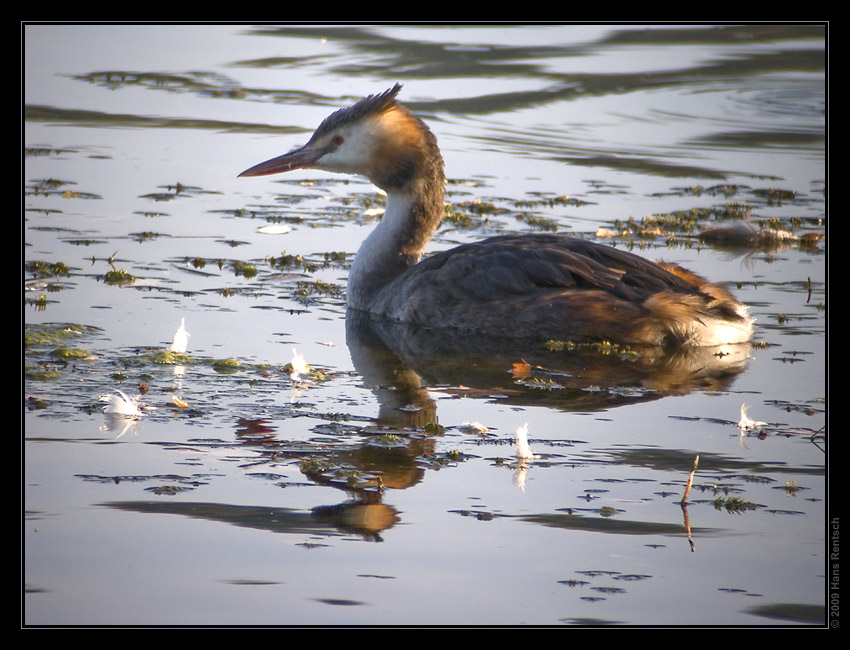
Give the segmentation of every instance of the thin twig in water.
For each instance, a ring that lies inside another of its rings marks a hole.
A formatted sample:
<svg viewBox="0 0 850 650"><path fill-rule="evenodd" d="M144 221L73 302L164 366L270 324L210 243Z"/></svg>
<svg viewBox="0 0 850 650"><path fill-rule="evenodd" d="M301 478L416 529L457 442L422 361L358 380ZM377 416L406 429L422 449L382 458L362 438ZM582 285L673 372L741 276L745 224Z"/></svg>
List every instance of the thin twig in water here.
<svg viewBox="0 0 850 650"><path fill-rule="evenodd" d="M684 493L683 497L680 503L682 504L686 504L688 500L689 493L691 489L693 481L694 475L697 469L699 457L697 454L694 461L693 467L690 473L689 477Z"/></svg>
<svg viewBox="0 0 850 650"><path fill-rule="evenodd" d="M683 513L685 527L691 552L695 552L695 545L692 537L688 512L687 501L692 486L693 480L698 464L699 456L696 454L694 461L693 467L690 473L683 497L680 503Z"/></svg>

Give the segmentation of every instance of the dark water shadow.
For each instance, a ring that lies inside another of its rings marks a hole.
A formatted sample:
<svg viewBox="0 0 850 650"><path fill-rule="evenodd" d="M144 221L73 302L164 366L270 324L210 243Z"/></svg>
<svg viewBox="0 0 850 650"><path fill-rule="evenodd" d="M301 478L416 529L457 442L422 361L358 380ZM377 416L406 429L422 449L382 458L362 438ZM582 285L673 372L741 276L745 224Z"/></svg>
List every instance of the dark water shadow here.
<svg viewBox="0 0 850 650"><path fill-rule="evenodd" d="M235 526L276 533L318 536L335 536L353 534L369 541L381 541L379 533L398 522L398 513L389 506L365 503L347 503L338 505L318 507L309 511L261 506L252 506L207 502L160 501L128 501L104 503L99 505L123 511L152 514L165 514L229 524Z"/></svg>

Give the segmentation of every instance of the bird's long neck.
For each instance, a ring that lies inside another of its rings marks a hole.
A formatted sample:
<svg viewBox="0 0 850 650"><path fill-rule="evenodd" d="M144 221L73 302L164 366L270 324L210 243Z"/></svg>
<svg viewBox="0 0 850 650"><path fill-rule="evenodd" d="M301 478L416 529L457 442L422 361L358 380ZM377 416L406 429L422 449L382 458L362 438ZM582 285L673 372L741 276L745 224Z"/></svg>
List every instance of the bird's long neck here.
<svg viewBox="0 0 850 650"><path fill-rule="evenodd" d="M417 174L399 187L382 184L387 194L387 206L381 221L362 244L351 267L348 283L348 307L372 312L373 302L376 295L421 259L425 248L443 217L445 184L442 162L438 154L434 160L418 161Z"/></svg>

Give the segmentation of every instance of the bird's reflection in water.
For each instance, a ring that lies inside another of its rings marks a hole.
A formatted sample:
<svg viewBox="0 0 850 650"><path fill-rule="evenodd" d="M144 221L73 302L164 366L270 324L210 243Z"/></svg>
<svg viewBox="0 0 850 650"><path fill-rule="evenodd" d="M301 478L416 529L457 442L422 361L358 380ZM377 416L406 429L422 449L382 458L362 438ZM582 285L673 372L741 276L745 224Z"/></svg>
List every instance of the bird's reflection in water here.
<svg viewBox="0 0 850 650"><path fill-rule="evenodd" d="M421 482L430 463L440 462L437 439L422 432L424 426L438 422L437 404L429 390L486 398L498 398L502 402L520 406L537 405L568 411L593 411L702 390L725 390L746 367L751 354L748 343L712 348L645 349L630 355L602 354L596 349L550 350L538 345L529 345L455 336L440 331L372 320L350 311L347 320L347 342L356 371L376 397L380 408L370 426L339 425L347 444L336 446L325 455L313 454L309 462L302 462L301 470L312 482L346 492L346 502L314 508L311 515L328 526L378 542L382 532L400 522L398 511L384 502L385 491L407 489ZM530 371L519 377L514 364L521 361ZM328 424L323 432L332 434L336 425ZM541 382L528 381L539 375Z"/></svg>
<svg viewBox="0 0 850 650"><path fill-rule="evenodd" d="M411 325L378 321L350 311L346 320L347 342L355 369L376 394L380 404L379 423L415 426L437 421L436 406L428 394L428 387L471 396L498 397L513 405L541 405L568 411L591 411L700 390L725 390L746 367L751 355L751 344L736 344L713 347L689 347L667 350L655 347L629 350L628 354L604 354L596 347L579 346L569 349L486 339L480 336L464 337L436 329L430 330ZM528 370L527 374L516 374L517 363Z"/></svg>

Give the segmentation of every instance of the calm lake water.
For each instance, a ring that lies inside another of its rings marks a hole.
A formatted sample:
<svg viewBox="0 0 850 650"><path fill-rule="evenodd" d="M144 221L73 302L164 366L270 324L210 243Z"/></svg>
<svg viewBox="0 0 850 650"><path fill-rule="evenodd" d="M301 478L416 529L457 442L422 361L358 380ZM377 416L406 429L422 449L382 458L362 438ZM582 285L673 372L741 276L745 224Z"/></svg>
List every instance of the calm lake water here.
<svg viewBox="0 0 850 650"><path fill-rule="evenodd" d="M23 625L436 625L825 626L828 620L827 569L825 30L822 26L389 26L369 27L27 25L24 37L24 335ZM302 144L326 114L402 82L401 100L430 124L444 152L453 217L443 222L430 251L502 232L552 231L593 239L683 265L732 287L757 318L756 344L695 355L620 354L610 350L487 349L461 342L362 330L344 316L347 265L382 211L382 196L363 179L305 171L270 178L235 178L243 169ZM790 235L767 243L699 238L701 230L745 223ZM110 417L98 398L120 391L142 408L139 418ZM534 461L517 462L514 432L526 424ZM191 335L186 355L167 352L181 320ZM289 372L296 352L313 368L296 377ZM759 426L740 430L742 404ZM679 505L698 456L687 508Z"/></svg>

